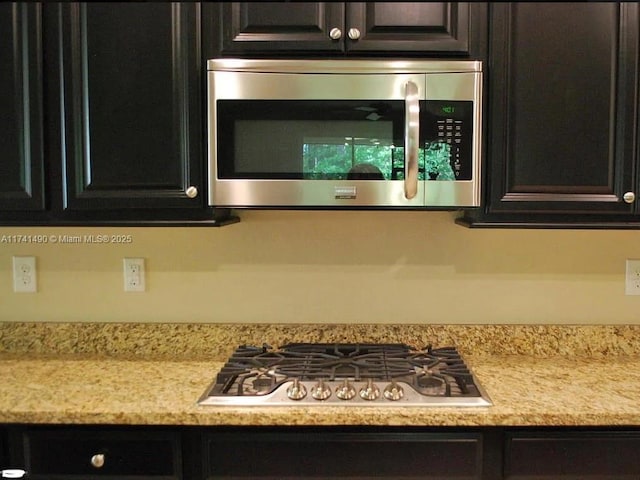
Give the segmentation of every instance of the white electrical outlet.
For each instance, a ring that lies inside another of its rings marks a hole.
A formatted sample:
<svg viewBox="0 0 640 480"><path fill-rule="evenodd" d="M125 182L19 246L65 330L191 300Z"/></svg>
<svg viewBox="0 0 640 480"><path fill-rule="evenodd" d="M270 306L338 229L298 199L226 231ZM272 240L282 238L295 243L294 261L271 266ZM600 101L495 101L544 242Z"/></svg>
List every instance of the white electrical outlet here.
<svg viewBox="0 0 640 480"><path fill-rule="evenodd" d="M33 293L37 291L36 262L34 256L13 256L13 284L14 292L27 293Z"/></svg>
<svg viewBox="0 0 640 480"><path fill-rule="evenodd" d="M636 259L626 259L626 268L625 295L640 295L640 260Z"/></svg>
<svg viewBox="0 0 640 480"><path fill-rule="evenodd" d="M144 292L146 288L145 283L145 263L144 258L124 258L124 291L129 292Z"/></svg>

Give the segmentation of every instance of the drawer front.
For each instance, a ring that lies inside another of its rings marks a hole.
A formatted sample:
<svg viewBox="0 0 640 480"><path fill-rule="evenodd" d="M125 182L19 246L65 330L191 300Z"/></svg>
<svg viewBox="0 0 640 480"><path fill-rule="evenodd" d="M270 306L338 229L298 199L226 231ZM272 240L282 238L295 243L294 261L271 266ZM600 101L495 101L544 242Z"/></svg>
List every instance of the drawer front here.
<svg viewBox="0 0 640 480"><path fill-rule="evenodd" d="M247 480L266 479L290 480L311 479L347 479L442 480L446 479L469 480L482 479L482 438L480 434L446 433L389 434L385 433L247 433L214 434L204 435L205 479Z"/></svg>
<svg viewBox="0 0 640 480"><path fill-rule="evenodd" d="M570 480L619 480L640 478L640 463L637 456L640 451L640 434L631 432L596 432L583 431L562 433L553 432L545 433L517 433L506 436L505 480L541 480L545 479Z"/></svg>
<svg viewBox="0 0 640 480"><path fill-rule="evenodd" d="M177 479L181 478L181 460L179 435L172 432L140 432L88 430L84 429L62 430L30 430L25 432L23 437L26 467L31 479L82 476L82 478L97 477L119 477L126 476Z"/></svg>

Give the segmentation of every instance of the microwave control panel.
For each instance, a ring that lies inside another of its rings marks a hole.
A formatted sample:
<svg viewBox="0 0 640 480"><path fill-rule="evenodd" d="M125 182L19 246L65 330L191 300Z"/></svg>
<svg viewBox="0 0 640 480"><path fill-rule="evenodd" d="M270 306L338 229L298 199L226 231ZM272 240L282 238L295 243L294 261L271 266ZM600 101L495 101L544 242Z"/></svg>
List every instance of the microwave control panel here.
<svg viewBox="0 0 640 480"><path fill-rule="evenodd" d="M474 132L473 117L473 101L454 101L428 100L423 103L421 123L422 132L425 149L425 178L429 180L473 180L473 153L472 149Z"/></svg>

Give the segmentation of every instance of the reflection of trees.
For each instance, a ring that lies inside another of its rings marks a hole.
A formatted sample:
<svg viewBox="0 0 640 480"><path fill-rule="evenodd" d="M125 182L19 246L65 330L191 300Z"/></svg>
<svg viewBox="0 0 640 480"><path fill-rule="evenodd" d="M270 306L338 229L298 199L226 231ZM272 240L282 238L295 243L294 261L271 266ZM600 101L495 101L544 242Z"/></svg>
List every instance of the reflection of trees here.
<svg viewBox="0 0 640 480"><path fill-rule="evenodd" d="M404 174L404 147L395 148L388 145L326 144L305 144L303 151L304 172L305 178L318 179L347 179L347 173L353 165L360 163L370 163L376 166L383 174L386 179L402 179ZM430 179L445 180L454 180L455 176L450 163L450 147L447 143L434 142L427 145L426 149L420 149L419 156L420 179L424 179L425 173L425 154L426 156L426 170ZM396 172L392 172L395 166Z"/></svg>
<svg viewBox="0 0 640 480"><path fill-rule="evenodd" d="M431 178L439 180L455 180L455 176L451 164L451 148L449 144L442 142L433 142L428 144L425 151L427 160L426 170Z"/></svg>
<svg viewBox="0 0 640 480"><path fill-rule="evenodd" d="M379 168L387 179L391 178L391 164L392 148L387 145L370 145L332 144L306 144L304 148L305 177L321 179L347 179L347 173L353 165L360 163L371 163Z"/></svg>

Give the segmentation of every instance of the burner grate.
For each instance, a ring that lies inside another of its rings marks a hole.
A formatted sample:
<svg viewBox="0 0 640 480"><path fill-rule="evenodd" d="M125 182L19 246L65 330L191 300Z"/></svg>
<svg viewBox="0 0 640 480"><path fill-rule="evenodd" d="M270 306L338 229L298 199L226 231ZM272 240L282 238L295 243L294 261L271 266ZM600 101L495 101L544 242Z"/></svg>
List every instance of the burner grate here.
<svg viewBox="0 0 640 480"><path fill-rule="evenodd" d="M283 387L288 386L295 382L295 388L304 388L304 383L322 390L322 400L331 397L330 390L351 382L366 384L373 388L372 382L378 382L382 386L401 386L412 391L414 396L427 398L432 397L470 398L483 397L483 393L479 387L471 371L454 347L414 349L404 344L368 344L290 343L276 349L266 344L259 346L243 345L237 348L216 376L216 380L209 393L210 397L225 396L234 397L269 397Z"/></svg>

